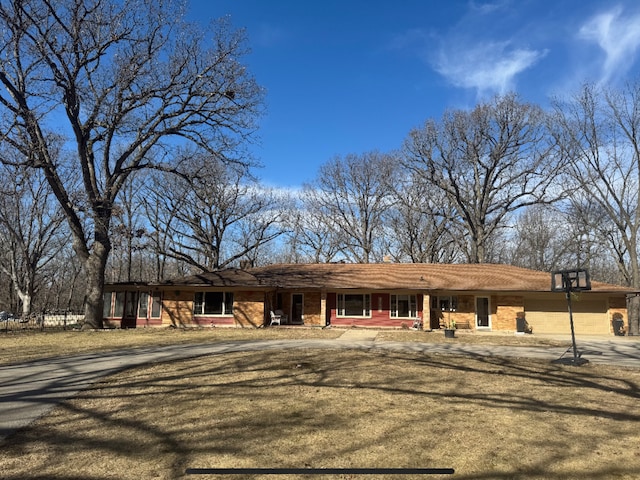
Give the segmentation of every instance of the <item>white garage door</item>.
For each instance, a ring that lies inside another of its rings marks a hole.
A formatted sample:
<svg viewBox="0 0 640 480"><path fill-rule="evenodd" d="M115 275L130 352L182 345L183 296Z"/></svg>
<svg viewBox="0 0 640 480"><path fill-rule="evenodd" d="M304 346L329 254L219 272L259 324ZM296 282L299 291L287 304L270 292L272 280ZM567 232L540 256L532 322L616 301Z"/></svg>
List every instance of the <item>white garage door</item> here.
<svg viewBox="0 0 640 480"><path fill-rule="evenodd" d="M533 333L556 334L571 334L568 307L566 298L562 297L560 299L556 298L542 299L525 299L526 320L533 329ZM576 335L585 334L610 334L606 299L600 298L588 298L584 297L572 299L572 308L575 331Z"/></svg>

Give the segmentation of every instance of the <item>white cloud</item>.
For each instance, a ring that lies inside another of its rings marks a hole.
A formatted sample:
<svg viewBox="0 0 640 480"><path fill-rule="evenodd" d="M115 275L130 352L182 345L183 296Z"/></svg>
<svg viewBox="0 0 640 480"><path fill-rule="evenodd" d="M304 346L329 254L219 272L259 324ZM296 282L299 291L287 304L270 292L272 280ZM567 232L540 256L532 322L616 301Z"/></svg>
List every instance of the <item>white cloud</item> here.
<svg viewBox="0 0 640 480"><path fill-rule="evenodd" d="M497 93L502 94L514 89L515 77L532 66L546 55L546 51L533 50L524 48L511 48L510 42L487 42L474 45L460 45L456 47L449 47L440 51L435 61L435 69L455 86L466 88L476 89L480 97L488 93Z"/></svg>
<svg viewBox="0 0 640 480"><path fill-rule="evenodd" d="M596 43L604 52L606 56L601 73L601 82L608 82L616 76L624 76L634 62L636 54L640 45L640 14L629 15L624 13L622 7L616 7L608 11L594 16L579 29L579 37Z"/></svg>
<svg viewBox="0 0 640 480"><path fill-rule="evenodd" d="M490 14L494 12L502 10L510 4L509 0L501 0L493 2L480 2L471 0L469 3L469 8L472 12L483 15Z"/></svg>

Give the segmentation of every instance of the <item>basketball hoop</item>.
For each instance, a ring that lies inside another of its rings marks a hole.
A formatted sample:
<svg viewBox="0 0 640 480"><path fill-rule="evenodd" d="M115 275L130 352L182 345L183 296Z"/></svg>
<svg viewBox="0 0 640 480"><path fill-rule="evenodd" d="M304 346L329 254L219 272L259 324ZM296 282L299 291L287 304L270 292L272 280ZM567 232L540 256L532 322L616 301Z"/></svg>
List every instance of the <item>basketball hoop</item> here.
<svg viewBox="0 0 640 480"><path fill-rule="evenodd" d="M565 292L568 306L572 339L573 359L568 359L560 358L554 362L568 364L578 366L589 362L588 360L581 358L578 354L575 339L575 335L571 299L571 293L575 291L586 291L591 290L591 284L588 271L584 269L578 269L574 270L563 270L551 272L551 290L555 292Z"/></svg>

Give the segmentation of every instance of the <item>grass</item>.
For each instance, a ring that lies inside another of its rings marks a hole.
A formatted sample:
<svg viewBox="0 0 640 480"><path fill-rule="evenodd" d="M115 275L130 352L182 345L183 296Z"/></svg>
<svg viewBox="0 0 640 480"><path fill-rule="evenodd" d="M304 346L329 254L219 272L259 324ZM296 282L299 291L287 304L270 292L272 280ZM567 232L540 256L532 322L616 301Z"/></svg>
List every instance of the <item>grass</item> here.
<svg viewBox="0 0 640 480"><path fill-rule="evenodd" d="M0 444L0 479L63 479L67 480L229 478L288 480L295 478L399 478L390 476L322 475L312 477L273 475L185 475L187 468L455 468L455 475L428 478L484 479L634 479L640 477L640 370L590 364L577 368L533 360L490 357L465 357L368 350L305 350L301 349L223 354L132 369L103 379ZM292 338L336 338L342 330L272 328L256 330L214 329L189 330L149 329L97 332L16 333L0 337L0 362L156 344ZM454 342L557 346L558 342L533 336L490 336L460 334ZM436 342L445 341L441 332L388 331L379 333L378 340Z"/></svg>
<svg viewBox="0 0 640 480"><path fill-rule="evenodd" d="M285 328L257 329L211 328L176 329L172 328L141 328L127 330L117 329L94 331L65 331L55 330L42 332L25 330L11 332L7 334L0 333L0 365L59 356L158 345L192 344L240 340L244 341L292 338L293 330ZM342 332L334 330L305 329L295 329L295 338L337 338Z"/></svg>
<svg viewBox="0 0 640 480"><path fill-rule="evenodd" d="M210 328L178 329L168 328L143 328L127 330L118 329L95 331L50 330L46 331L28 330L0 331L0 365L65 355L158 345L219 342L237 340L242 341L295 338L332 339L341 335L345 331L340 329L290 328L277 328L260 329ZM507 335L480 335L459 332L454 342L461 343L511 345L565 346L570 343L528 335L523 336ZM406 342L451 342L440 332L424 332L399 330L380 331L376 340Z"/></svg>
<svg viewBox="0 0 640 480"><path fill-rule="evenodd" d="M553 338L549 337L530 335L515 335L512 333L474 333L462 330L457 330L455 340L446 339L442 331L423 332L410 330L386 330L379 333L376 339L382 341L443 343L452 342L468 344L491 345L528 346L554 347L570 345L570 341L557 340Z"/></svg>
<svg viewBox="0 0 640 480"><path fill-rule="evenodd" d="M455 468L455 476L428 478L485 479L633 479L640 477L640 415L636 409L640 398L640 370L590 365L579 368L556 366L547 362L370 351L284 350L264 352L234 353L129 370L107 378L56 408L52 413L10 437L1 447L0 470L4 479L170 479L199 477L185 474L186 468ZM204 476L199 478L292 479L301 476ZM363 478L356 475L319 476L313 478Z"/></svg>

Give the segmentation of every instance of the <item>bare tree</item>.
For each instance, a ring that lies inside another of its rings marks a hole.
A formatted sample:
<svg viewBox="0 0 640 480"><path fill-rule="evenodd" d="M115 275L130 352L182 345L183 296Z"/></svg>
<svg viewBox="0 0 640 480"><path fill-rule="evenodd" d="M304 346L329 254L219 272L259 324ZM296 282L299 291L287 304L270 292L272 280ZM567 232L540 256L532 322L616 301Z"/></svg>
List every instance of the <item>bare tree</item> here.
<svg viewBox="0 0 640 480"><path fill-rule="evenodd" d="M65 245L64 247L48 265L42 275L40 292L37 298L40 310L72 310L79 313L84 305L84 287L83 289L84 275L82 265L70 245Z"/></svg>
<svg viewBox="0 0 640 480"><path fill-rule="evenodd" d="M567 216L562 212L552 207L544 205L533 205L520 212L515 220L514 233L509 242L510 247L506 262L514 265L541 271L550 271L568 266L568 253L573 245L572 238L569 234L570 229L567 220Z"/></svg>
<svg viewBox="0 0 640 480"><path fill-rule="evenodd" d="M146 227L146 220L143 215L144 207L144 200L137 195L142 187L142 181L134 177L130 177L123 188L116 204L113 209L112 240L112 253L108 264L114 272L114 281L123 281L144 280L141 270L143 266L139 265L138 273L134 275L134 261L137 257L139 264L142 260L141 252L146 248L146 241L148 234Z"/></svg>
<svg viewBox="0 0 640 480"><path fill-rule="evenodd" d="M180 205L167 194L165 189L155 188L167 179L161 172L154 172L142 188L141 194L145 215L150 227L146 239L153 264L149 278L156 281L161 281L173 276L179 276L189 273L180 269L183 264L168 256L169 249L172 242L171 232L164 226L173 224Z"/></svg>
<svg viewBox="0 0 640 480"><path fill-rule="evenodd" d="M462 247L466 249L467 260L472 263L485 262L489 257L488 246L492 235L505 226L508 215L525 206L555 201L557 192L553 190L558 164L553 157L542 110L534 105L520 102L512 93L478 105L471 111L450 111L445 113L441 121L429 120L422 128L413 130L405 143L405 165L430 183L432 187L444 193L457 210L456 217L464 231Z"/></svg>
<svg viewBox="0 0 640 480"><path fill-rule="evenodd" d="M297 208L288 216L287 227L287 240L289 251L289 259L294 263L310 262L315 263L326 263L336 260L342 248L338 238L338 233L333 227L331 219L327 217L321 205L316 202L318 191L307 185L302 190L297 201Z"/></svg>
<svg viewBox="0 0 640 480"><path fill-rule="evenodd" d="M153 225L155 230L164 229L172 239L164 253L201 271L215 270L226 267L245 259L255 263L260 248L282 234L281 221L282 214L280 203L274 193L251 179L245 168L230 166L210 158L194 156L187 169L187 176L171 178L162 196L162 204L167 209L163 216L171 221L165 225Z"/></svg>
<svg viewBox="0 0 640 480"><path fill-rule="evenodd" d="M565 264L589 269L592 279L618 284L630 284L627 275L628 270L619 268L626 263L628 257L625 244L618 230L601 206L583 191L575 191L568 200L568 205L563 213L565 220L565 225L563 229L566 247L565 252Z"/></svg>
<svg viewBox="0 0 640 480"><path fill-rule="evenodd" d="M349 154L343 158L337 157L321 166L315 182L306 186L307 204L306 208L313 212L320 212L323 219L330 227L331 234L336 240L347 259L363 263L368 263L376 259L380 260L384 253L378 248L384 227L384 217L392 204L393 198L388 187L388 180L393 174L394 156L377 152L370 152L360 155Z"/></svg>
<svg viewBox="0 0 640 480"><path fill-rule="evenodd" d="M61 250L68 241L68 231L64 229L64 217L41 173L31 169L7 166L0 166L0 176L3 180L0 191L0 268L10 279L14 290L21 303L21 313L25 317L31 314L34 296L38 293L42 272Z"/></svg>
<svg viewBox="0 0 640 480"><path fill-rule="evenodd" d="M636 82L621 90L605 90L586 84L573 98L555 100L555 132L559 150L570 168L564 181L580 191L583 197L592 205L597 205L598 225L590 224L599 233L601 240L607 244L620 272L627 284L635 288L640 288L639 240L640 222L640 83ZM640 317L636 300L632 305L630 316L630 333L636 335L640 333Z"/></svg>
<svg viewBox="0 0 640 480"><path fill-rule="evenodd" d="M237 149L255 129L254 121L262 101L262 92L238 59L245 53L243 32L232 31L225 21L212 24L212 31L204 32L193 24L185 24L180 2L88 0L23 0L0 3L0 25L2 33L0 48L0 94L1 142L21 152L32 167L42 169L65 214L72 233L75 251L83 262L86 275L85 328L102 327L102 298L105 268L111 249L110 230L114 206L124 184L133 172L149 168L173 169L172 156L178 143L194 144L220 159L236 160ZM53 132L73 154L63 163L51 152ZM75 192L65 176L70 171L78 171L82 177L81 190Z"/></svg>
<svg viewBox="0 0 640 480"><path fill-rule="evenodd" d="M414 175L408 181L395 180L390 186L394 193L395 201L388 214L389 231L385 238L389 245L388 250L396 261L409 261L413 263L448 263L454 261L459 254L459 250L456 246L455 237L452 232L455 209L448 201L447 197L439 191L434 192L424 180Z"/></svg>

